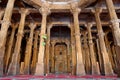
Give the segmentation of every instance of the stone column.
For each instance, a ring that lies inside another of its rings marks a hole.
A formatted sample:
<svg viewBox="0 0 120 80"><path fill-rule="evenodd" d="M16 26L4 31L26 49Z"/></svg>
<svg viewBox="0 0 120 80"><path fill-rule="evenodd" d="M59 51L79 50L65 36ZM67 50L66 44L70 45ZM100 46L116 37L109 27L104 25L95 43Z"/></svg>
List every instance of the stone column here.
<svg viewBox="0 0 120 80"><path fill-rule="evenodd" d="M70 72L71 71L70 66L70 59L71 55L70 48L70 43L69 42L65 43L67 44L67 71Z"/></svg>
<svg viewBox="0 0 120 80"><path fill-rule="evenodd" d="M43 37L44 35L46 35L46 24L47 24L47 16L50 13L49 6L47 6L48 4L42 6L42 8L40 9L40 11L42 15L42 24L41 24L41 32L40 35L42 35L40 36L40 46L39 45L38 62L36 67L36 72L35 72L35 75L44 75L44 53L45 53L45 46L42 44L44 42L44 38ZM43 3L44 4L44 3Z"/></svg>
<svg viewBox="0 0 120 80"><path fill-rule="evenodd" d="M113 27L112 31L113 30L115 40L115 44L120 47L120 37L119 34L120 36L120 31L119 24L120 20L118 20L117 14L116 14L113 2L113 0L108 1L110 0L105 0L106 2L107 7L109 12L112 24L112 29Z"/></svg>
<svg viewBox="0 0 120 80"><path fill-rule="evenodd" d="M12 54L11 55L11 51L13 46L14 37L16 28L18 27L18 23L14 24L12 24L11 28L12 26L12 30L9 42L8 41L8 46L6 50L5 65L5 72L7 72L9 61Z"/></svg>
<svg viewBox="0 0 120 80"><path fill-rule="evenodd" d="M51 42L52 46L52 57L51 64L52 62L51 71L53 74L55 71L55 53L54 55L55 49L55 42Z"/></svg>
<svg viewBox="0 0 120 80"><path fill-rule="evenodd" d="M86 25L88 33L88 38L90 51L91 65L92 63L91 67L92 65L92 75L97 75L101 72L98 72L96 59L93 45L94 45L93 42L92 34L91 29L91 28L93 24L91 23L87 23Z"/></svg>
<svg viewBox="0 0 120 80"><path fill-rule="evenodd" d="M51 27L50 29L49 26L52 26L50 25L48 26L47 31L47 39L46 52L46 72L48 75L50 70L49 69L49 61L50 57L49 59L50 53L49 55L50 51L50 31Z"/></svg>
<svg viewBox="0 0 120 80"><path fill-rule="evenodd" d="M18 30L16 43L15 46L14 52L12 56L12 60L9 67L8 71L8 75L15 75L19 73L19 64L18 60L20 52L21 44L22 39L23 35L23 31L25 22L26 15L28 14L28 9L21 8L20 13L21 11L21 17Z"/></svg>
<svg viewBox="0 0 120 80"><path fill-rule="evenodd" d="M72 10L71 8L73 15L74 22L75 36L76 46L77 60L77 65L76 74L79 75L85 75L85 70L82 57L81 43L80 40L81 40L80 37L81 39L80 35L81 37L80 33L79 22L78 16L80 11L80 9L76 7L76 4L72 4L71 6Z"/></svg>
<svg viewBox="0 0 120 80"><path fill-rule="evenodd" d="M102 55L100 49L99 39L96 39L97 52L99 60L99 67L100 65L99 69L100 67L100 72L104 72L103 68L104 70L103 61Z"/></svg>
<svg viewBox="0 0 120 80"><path fill-rule="evenodd" d="M36 30L34 39L33 52L33 58L32 60L31 71L33 75L35 72L36 65L37 61L38 51L38 39L39 31L37 31Z"/></svg>
<svg viewBox="0 0 120 80"><path fill-rule="evenodd" d="M24 63L25 61L24 65L25 63L24 68L24 74L30 74L30 65L31 61L32 49L33 38L34 30L36 26L36 24L34 23L30 23L29 28L30 26L30 32L29 39L28 39L25 53L25 59Z"/></svg>
<svg viewBox="0 0 120 80"><path fill-rule="evenodd" d="M91 11L94 13L96 21L98 33L98 35L100 42L100 47L103 58L104 64L104 69L105 75L113 75L113 72L111 64L109 59L108 52L107 52L104 40L104 32L103 32L101 23L100 18L100 14L102 11L102 9L100 8L94 8L96 9Z"/></svg>
<svg viewBox="0 0 120 80"><path fill-rule="evenodd" d="M116 73L118 71L117 67L118 69L118 64L119 60L117 60L117 55L115 50L115 46L113 45L111 45L111 49L114 59L115 67L116 71L115 69Z"/></svg>
<svg viewBox="0 0 120 80"><path fill-rule="evenodd" d="M8 0L7 7L6 5L5 13L3 19L2 23L1 21L2 24L1 25L0 38L0 76L4 75L3 74L3 59L5 51L5 45L6 41L7 31L9 27L11 19L12 13L13 8L15 0ZM3 34L4 34L4 35L3 36Z"/></svg>
<svg viewBox="0 0 120 80"><path fill-rule="evenodd" d="M76 63L77 65L76 60L77 56L76 58L75 47L75 43L74 30L73 25L71 25L71 41L72 53L72 75L75 75L76 73Z"/></svg>
<svg viewBox="0 0 120 80"><path fill-rule="evenodd" d="M108 36L107 36L109 32L108 30L106 33L105 31L105 42L108 53L109 58L111 62L112 67L115 71L115 64L113 58L113 56L110 45L111 42L108 40Z"/></svg>
<svg viewBox="0 0 120 80"><path fill-rule="evenodd" d="M87 32L85 32L83 33L84 45L84 49L85 61L85 65L86 73L89 74L90 74L91 70L90 72L91 67L91 63L90 59L89 48L87 42Z"/></svg>

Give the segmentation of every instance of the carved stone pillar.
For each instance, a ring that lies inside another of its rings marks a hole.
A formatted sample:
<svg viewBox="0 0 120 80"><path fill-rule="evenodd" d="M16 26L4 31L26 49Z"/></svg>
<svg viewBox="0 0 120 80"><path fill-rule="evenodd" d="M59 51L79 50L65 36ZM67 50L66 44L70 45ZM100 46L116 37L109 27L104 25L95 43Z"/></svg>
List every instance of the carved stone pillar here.
<svg viewBox="0 0 120 80"><path fill-rule="evenodd" d="M100 67L100 72L104 72L103 68L104 68L103 64L103 60L102 55L100 49L99 39L96 39L97 52L99 60L99 67L100 65L99 69Z"/></svg>
<svg viewBox="0 0 120 80"><path fill-rule="evenodd" d="M14 75L19 74L19 64L18 60L20 51L22 38L23 36L23 32L26 15L28 14L28 9L21 8L21 17L18 30L16 43L15 46L14 52L12 56L12 60L9 67L8 71L8 75Z"/></svg>
<svg viewBox="0 0 120 80"><path fill-rule="evenodd" d="M90 59L89 48L87 42L87 32L85 32L83 33L84 43L84 48L85 60L85 69L87 74L90 74L91 70L90 72L91 68L91 63Z"/></svg>
<svg viewBox="0 0 120 80"><path fill-rule="evenodd" d="M71 72L70 65L71 52L70 51L70 43L69 42L65 43L67 44L67 72Z"/></svg>
<svg viewBox="0 0 120 80"><path fill-rule="evenodd" d="M115 67L116 71L115 69L116 73L118 71L117 67L118 69L118 64L119 60L117 60L117 55L115 49L115 45L112 45L111 48L113 49L111 49L114 59L115 65Z"/></svg>
<svg viewBox="0 0 120 80"><path fill-rule="evenodd" d="M120 20L118 20L117 14L116 14L113 2L113 0L108 1L110 0L105 0L107 5L107 6L110 16L112 24L112 29L113 27L112 31L113 30L115 40L115 44L120 47L120 37L119 34L120 36L120 31L119 24Z"/></svg>
<svg viewBox="0 0 120 80"><path fill-rule="evenodd" d="M51 68L51 72L54 73L55 71L55 42L51 42L52 48L52 56L51 65L52 63Z"/></svg>
<svg viewBox="0 0 120 80"><path fill-rule="evenodd" d="M113 58L113 55L111 50L110 43L108 39L108 36L107 36L109 32L110 31L106 32L105 33L105 42L108 53L110 61L111 61L112 67L115 71L115 66Z"/></svg>
<svg viewBox="0 0 120 80"><path fill-rule="evenodd" d="M25 58L24 65L25 63L24 68L24 74L30 74L30 66L31 60L31 56L32 52L31 54L32 50L32 46L33 38L34 30L36 26L36 24L34 23L30 23L29 28L30 26L30 33L29 37L26 48L25 54Z"/></svg>
<svg viewBox="0 0 120 80"><path fill-rule="evenodd" d="M37 61L38 51L38 39L39 31L37 31L36 30L34 39L33 52L33 58L32 60L31 71L33 75L35 72L36 65Z"/></svg>
<svg viewBox="0 0 120 80"><path fill-rule="evenodd" d="M9 27L11 19L12 13L13 8L15 0L8 0L7 7L6 5L5 13L3 19L2 23L1 21L2 24L1 25L0 38L0 76L4 75L3 74L3 59L5 51L5 45L6 41L7 31ZM4 34L4 35L3 36L3 34Z"/></svg>
<svg viewBox="0 0 120 80"><path fill-rule="evenodd" d="M41 32L40 35L42 35L40 36L40 46L39 45L38 62L36 67L36 72L35 72L35 75L44 75L44 53L45 53L45 45L43 45L43 42L44 42L44 38L43 38L46 35L46 24L48 24L46 23L47 22L47 16L49 14L50 10L49 10L49 7L48 4L43 5L42 8L40 9L40 11L42 15L42 24L41 24ZM43 3L44 4L44 3Z"/></svg>
<svg viewBox="0 0 120 80"><path fill-rule="evenodd" d="M17 22L16 24L12 24L12 26L11 24L12 30L9 42L8 41L8 46L6 50L6 54L5 61L4 60L5 64L4 63L5 66L5 72L7 72L7 70L9 63L10 58L12 54L11 53L12 48L14 39L15 31L18 26Z"/></svg>
<svg viewBox="0 0 120 80"><path fill-rule="evenodd" d="M75 75L76 73L76 60L75 47L75 43L74 30L73 25L71 25L71 41L72 53L72 75Z"/></svg>
<svg viewBox="0 0 120 80"><path fill-rule="evenodd" d="M113 75L113 72L111 64L109 59L108 52L107 52L104 40L104 33L103 32L101 23L100 18L100 14L102 11L102 9L100 8L94 8L96 9L91 11L94 13L97 25L98 35L100 42L100 47L103 58L104 64L104 69L105 75Z"/></svg>
<svg viewBox="0 0 120 80"><path fill-rule="evenodd" d="M71 8L73 15L74 22L75 36L76 46L77 60L77 65L76 74L79 75L85 75L85 70L82 57L81 43L80 40L81 40L80 37L81 39L80 34L79 21L78 17L80 10L80 9L76 7L76 4L72 4L71 6L72 10Z"/></svg>
<svg viewBox="0 0 120 80"><path fill-rule="evenodd" d="M92 75L97 75L101 72L98 72L96 59L93 45L94 45L93 42L92 34L91 29L91 28L93 24L91 23L87 23L86 28L87 26L88 34L88 38L90 51L91 65L92 63L91 67L92 65Z"/></svg>
<svg viewBox="0 0 120 80"><path fill-rule="evenodd" d="M49 59L50 53L49 55L50 51L50 31L51 27L50 29L48 25L47 32L47 38L46 51L46 72L48 75L50 70L49 69L49 61L50 57Z"/></svg>

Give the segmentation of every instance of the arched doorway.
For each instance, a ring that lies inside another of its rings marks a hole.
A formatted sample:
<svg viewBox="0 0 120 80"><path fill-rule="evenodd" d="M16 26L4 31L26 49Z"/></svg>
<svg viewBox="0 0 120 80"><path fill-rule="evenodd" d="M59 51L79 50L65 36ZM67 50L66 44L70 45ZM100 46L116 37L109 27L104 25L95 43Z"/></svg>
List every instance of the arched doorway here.
<svg viewBox="0 0 120 80"><path fill-rule="evenodd" d="M51 45L50 50L51 48L50 55L51 53L50 58L50 66L49 64L50 69L50 73L61 74L69 73L71 71L70 69L71 65L70 65L72 61L71 60L71 52L69 51L70 49L69 50L70 46L70 36L71 38L70 33L70 29L66 26L53 26L50 32L50 41ZM69 44L69 45L67 44L68 42Z"/></svg>
<svg viewBox="0 0 120 80"><path fill-rule="evenodd" d="M67 46L63 43L57 43L55 46L55 52L54 56L55 60L55 73L67 73Z"/></svg>

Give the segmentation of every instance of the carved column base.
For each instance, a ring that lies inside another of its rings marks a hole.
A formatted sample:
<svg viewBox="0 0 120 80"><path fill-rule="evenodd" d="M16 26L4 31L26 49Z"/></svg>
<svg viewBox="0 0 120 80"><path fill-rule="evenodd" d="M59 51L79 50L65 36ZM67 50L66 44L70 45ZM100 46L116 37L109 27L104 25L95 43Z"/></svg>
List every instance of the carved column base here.
<svg viewBox="0 0 120 80"><path fill-rule="evenodd" d="M35 76L36 75L44 75L44 63L37 63L36 68Z"/></svg>
<svg viewBox="0 0 120 80"><path fill-rule="evenodd" d="M47 68L46 73L49 74L49 64L48 67L47 66L46 70Z"/></svg>
<svg viewBox="0 0 120 80"><path fill-rule="evenodd" d="M3 60L1 56L0 59L1 57L0 62L0 77L4 76L3 75Z"/></svg>
<svg viewBox="0 0 120 80"><path fill-rule="evenodd" d="M30 74L29 71L30 73L29 66L25 66L27 67L24 67L24 74Z"/></svg>
<svg viewBox="0 0 120 80"><path fill-rule="evenodd" d="M21 62L20 70L20 74L24 74L24 69L23 71L24 67L24 62Z"/></svg>
<svg viewBox="0 0 120 80"><path fill-rule="evenodd" d="M74 66L72 66L72 70L70 71L72 71L72 75L76 75L76 67Z"/></svg>
<svg viewBox="0 0 120 80"><path fill-rule="evenodd" d="M51 72L54 73L55 71L54 67L53 69L52 67Z"/></svg>
<svg viewBox="0 0 120 80"><path fill-rule="evenodd" d="M3 76L3 59L4 55L3 55L5 51L5 47L4 47L0 49L0 77Z"/></svg>
<svg viewBox="0 0 120 80"><path fill-rule="evenodd" d="M105 75L108 76L114 75L114 73L111 66L110 65L109 61L108 63L105 63L104 66L105 70L104 68L105 72Z"/></svg>
<svg viewBox="0 0 120 80"><path fill-rule="evenodd" d="M9 67L7 75L15 75L19 74L19 63L11 62L10 67Z"/></svg>
<svg viewBox="0 0 120 80"><path fill-rule="evenodd" d="M32 63L31 68L31 74L34 74L36 69L36 63Z"/></svg>
<svg viewBox="0 0 120 80"><path fill-rule="evenodd" d="M76 75L80 76L87 75L85 74L84 65L82 64L77 64L77 66Z"/></svg>
<svg viewBox="0 0 120 80"><path fill-rule="evenodd" d="M93 64L92 67L92 75L100 75L99 67L97 67L97 63L95 64Z"/></svg>

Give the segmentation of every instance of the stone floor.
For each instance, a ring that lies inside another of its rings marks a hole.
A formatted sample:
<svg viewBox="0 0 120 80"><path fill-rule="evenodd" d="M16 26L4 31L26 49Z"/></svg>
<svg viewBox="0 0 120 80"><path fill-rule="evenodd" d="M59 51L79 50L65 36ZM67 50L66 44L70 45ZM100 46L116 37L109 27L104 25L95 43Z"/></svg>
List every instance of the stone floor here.
<svg viewBox="0 0 120 80"><path fill-rule="evenodd" d="M50 74L51 75L42 76L28 75L23 75L9 76L1 77L0 80L120 80L120 78L117 78L117 76L96 76L90 75L82 76L78 76L66 75L62 74L58 75Z"/></svg>

